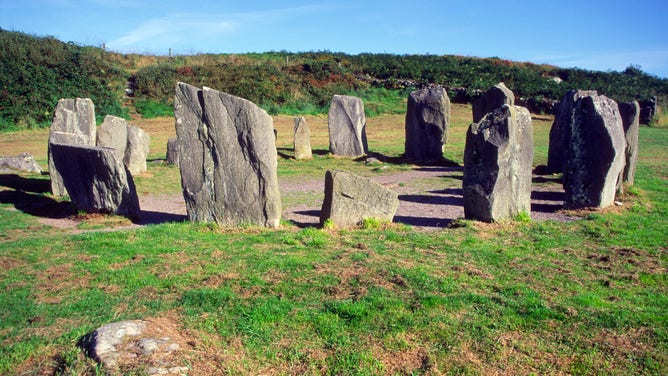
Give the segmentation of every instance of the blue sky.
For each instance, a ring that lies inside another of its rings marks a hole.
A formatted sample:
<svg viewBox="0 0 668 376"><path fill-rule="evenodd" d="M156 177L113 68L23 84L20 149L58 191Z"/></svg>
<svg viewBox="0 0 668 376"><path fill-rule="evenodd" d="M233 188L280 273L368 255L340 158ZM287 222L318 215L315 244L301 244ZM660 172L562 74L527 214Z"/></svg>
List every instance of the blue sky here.
<svg viewBox="0 0 668 376"><path fill-rule="evenodd" d="M57 38L63 41L98 46L105 44L108 49L120 52L166 54L171 47L174 54L260 52L285 50L295 52L326 50L354 54L365 52L378 53L456 55L500 58L598 70L622 70L632 64L655 76L668 77L668 0L503 0L417 0L341 1L329 0L246 1L126 0L0 0L0 28Z"/></svg>

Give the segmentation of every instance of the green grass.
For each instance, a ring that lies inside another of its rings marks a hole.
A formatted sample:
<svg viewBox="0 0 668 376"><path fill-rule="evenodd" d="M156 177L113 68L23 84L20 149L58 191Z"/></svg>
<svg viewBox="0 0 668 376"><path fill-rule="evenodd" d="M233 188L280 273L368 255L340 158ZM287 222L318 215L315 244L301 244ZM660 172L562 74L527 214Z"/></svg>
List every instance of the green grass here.
<svg viewBox="0 0 668 376"><path fill-rule="evenodd" d="M232 374L278 373L283 374L632 374L659 375L668 373L668 191L667 128L655 127L640 129L641 156L635 186L627 190L622 206L581 215L583 220L566 223L521 220L495 224L458 220L452 228L425 232L407 226L368 220L362 228L347 230L285 227L279 231L254 228L221 229L209 224L170 223L123 231L74 233L40 225L36 217L16 210L1 191L0 218L0 374L98 374L102 373L75 345L85 335L103 324L126 319L149 318L170 319L193 346L184 355L196 374L208 374L210 370ZM363 163L320 155L310 162L279 159L280 179L307 179L334 166L370 174L378 173ZM135 179L141 192L161 193L176 168L150 163L149 172ZM287 197L292 203L317 201L320 197ZM101 221L92 219L81 229L95 229ZM444 186L461 184L445 177Z"/></svg>

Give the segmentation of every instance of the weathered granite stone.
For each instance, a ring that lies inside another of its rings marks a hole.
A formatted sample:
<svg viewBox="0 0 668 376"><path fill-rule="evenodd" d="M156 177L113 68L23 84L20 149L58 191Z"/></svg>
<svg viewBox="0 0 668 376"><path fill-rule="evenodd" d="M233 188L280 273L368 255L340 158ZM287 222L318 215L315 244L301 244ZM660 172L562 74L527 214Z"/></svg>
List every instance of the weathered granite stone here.
<svg viewBox="0 0 668 376"><path fill-rule="evenodd" d="M522 213L531 214L531 187L533 152L533 139L530 113L525 107L503 105L482 118L481 122L471 124L467 133L464 158L463 194L465 218L489 222L512 218Z"/></svg>
<svg viewBox="0 0 668 376"><path fill-rule="evenodd" d="M295 159L299 160L304 159L312 159L312 152L310 140L310 128L307 123L304 117L294 117L294 155Z"/></svg>
<svg viewBox="0 0 668 376"><path fill-rule="evenodd" d="M619 109L625 135L626 146L625 147L625 165L620 182L627 185L633 185L638 155L638 140L640 107L637 101L628 102L619 103Z"/></svg>
<svg viewBox="0 0 668 376"><path fill-rule="evenodd" d="M0 156L0 173L13 172L18 171L34 173L41 173L42 171L41 167L37 163L32 155L28 153L22 153L16 156Z"/></svg>
<svg viewBox="0 0 668 376"><path fill-rule="evenodd" d="M554 121L550 130L549 138L547 170L551 173L558 173L563 172L567 158L567 154L570 136L570 125L572 121L575 103L580 98L588 96L597 96L597 91L575 90L569 90L562 98L560 102L558 103Z"/></svg>
<svg viewBox="0 0 668 376"><path fill-rule="evenodd" d="M592 95L578 98L574 104L572 120L570 126L569 142L567 146L567 157L563 177L563 184L565 192L564 206L572 208L589 207L605 207L613 204L618 180L623 170L625 161L624 153L625 143L622 121L617 103L604 96Z"/></svg>
<svg viewBox="0 0 668 376"><path fill-rule="evenodd" d="M174 363L178 358L175 354L180 350L180 346L174 339L169 337L167 333L163 333L163 323L157 324L151 321L139 320L129 320L104 325L85 337L82 345L89 356L101 364L105 370L114 374L120 370L128 371L142 369L147 375L183 374L188 372L188 367Z"/></svg>
<svg viewBox="0 0 668 376"><path fill-rule="evenodd" d="M67 145L52 143L51 149L53 164L60 173L65 187L73 204L80 210L91 213L108 213L120 215L135 219L139 217L139 203L133 179L113 149L78 145Z"/></svg>
<svg viewBox="0 0 668 376"><path fill-rule="evenodd" d="M320 219L322 225L328 219L338 226L343 228L358 225L363 219L372 218L384 221L392 221L399 204L397 193L369 179L346 172L340 171L327 171L325 178L325 196L322 207Z"/></svg>
<svg viewBox="0 0 668 376"><path fill-rule="evenodd" d="M147 133L140 128L132 124L128 124L127 131L127 145L123 161L127 167L130 173L134 175L143 172L147 170L147 157L149 153L150 137Z"/></svg>
<svg viewBox="0 0 668 376"><path fill-rule="evenodd" d="M639 123L645 125L650 125L657 111L658 99L655 95L652 98L645 100L639 102L640 109L639 114Z"/></svg>
<svg viewBox="0 0 668 376"><path fill-rule="evenodd" d="M178 83L176 88L175 107L177 141L182 184L188 217L194 221L214 221L225 226L249 224L278 228L281 214L281 205L277 174L277 154L273 131L273 120L268 114L250 101L208 88L199 89L184 83Z"/></svg>
<svg viewBox="0 0 668 376"><path fill-rule="evenodd" d="M362 99L352 96L338 95L334 95L331 104L328 115L328 125L330 146L330 150L334 155L352 157L358 157L366 154L368 151L366 132L366 121Z"/></svg>
<svg viewBox="0 0 668 376"><path fill-rule="evenodd" d="M405 121L405 157L410 160L418 162L431 162L443 159L443 148L447 140L447 130L450 119L450 102L446 90L442 87L432 87L411 92L408 98L407 111Z"/></svg>
<svg viewBox="0 0 668 376"><path fill-rule="evenodd" d="M125 155L128 141L128 125L125 119L109 115L107 115L103 122L97 130L97 139L96 146L101 147L116 149L119 159L123 160Z"/></svg>
<svg viewBox="0 0 668 376"><path fill-rule="evenodd" d="M178 153L178 148L177 139L178 138L174 137L169 139L167 144L166 159L167 163L170 164L174 165L178 167L179 166Z"/></svg>
<svg viewBox="0 0 668 376"><path fill-rule="evenodd" d="M51 143L57 143L62 144L94 146L96 141L96 127L94 105L91 99L75 98L77 99L60 99L56 107L53 120L50 128L49 141L49 171L51 180L52 192L55 196L63 196L68 194L64 186L59 172L52 162Z"/></svg>
<svg viewBox="0 0 668 376"><path fill-rule="evenodd" d="M513 92L505 86L506 85L502 82L492 87L475 100L472 102L473 122L478 123L486 114L500 107L505 104L510 105L514 105L515 99Z"/></svg>

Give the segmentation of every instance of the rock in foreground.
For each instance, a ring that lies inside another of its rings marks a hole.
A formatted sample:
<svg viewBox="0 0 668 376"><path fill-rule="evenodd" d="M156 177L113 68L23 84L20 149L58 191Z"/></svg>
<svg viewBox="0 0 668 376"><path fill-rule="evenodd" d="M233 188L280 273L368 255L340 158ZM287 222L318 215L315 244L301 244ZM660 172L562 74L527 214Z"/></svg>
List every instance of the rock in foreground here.
<svg viewBox="0 0 668 376"><path fill-rule="evenodd" d="M371 218L391 222L399 205L397 193L369 179L346 172L340 171L327 171L325 178L325 196L322 207L320 221L323 225L328 219L338 226L344 228L358 225L364 219Z"/></svg>

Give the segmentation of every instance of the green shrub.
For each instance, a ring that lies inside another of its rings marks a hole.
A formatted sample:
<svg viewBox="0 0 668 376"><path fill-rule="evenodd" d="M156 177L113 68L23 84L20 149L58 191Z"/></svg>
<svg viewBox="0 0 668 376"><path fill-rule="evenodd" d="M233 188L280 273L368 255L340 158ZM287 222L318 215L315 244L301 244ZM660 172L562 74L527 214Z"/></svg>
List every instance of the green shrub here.
<svg viewBox="0 0 668 376"><path fill-rule="evenodd" d="M161 117L174 116L174 111L173 104L168 103L160 101L151 100L145 99L140 99L135 102L135 107L137 111L142 115L142 118L148 118L146 119Z"/></svg>

